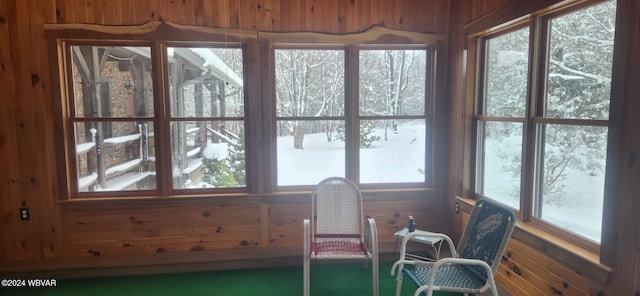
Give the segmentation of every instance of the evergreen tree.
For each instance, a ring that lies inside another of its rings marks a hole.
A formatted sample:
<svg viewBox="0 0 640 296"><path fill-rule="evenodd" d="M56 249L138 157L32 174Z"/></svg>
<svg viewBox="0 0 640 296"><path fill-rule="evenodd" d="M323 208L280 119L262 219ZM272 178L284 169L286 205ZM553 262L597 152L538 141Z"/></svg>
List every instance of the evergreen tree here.
<svg viewBox="0 0 640 296"><path fill-rule="evenodd" d="M245 139L244 132L240 132L237 142L233 146L233 148L227 159L229 163L230 169L235 181L238 185L242 186L246 185L246 168L245 145Z"/></svg>
<svg viewBox="0 0 640 296"><path fill-rule="evenodd" d="M226 159L218 160L214 159L202 158L203 166L202 170L203 176L203 181L217 188L230 187L236 187L237 183L234 178L234 176L228 163Z"/></svg>
<svg viewBox="0 0 640 296"><path fill-rule="evenodd" d="M238 184L234 178L231 167L227 159L229 151L224 144L213 144L209 143L205 149L202 160L202 173L203 175L202 180L216 188L233 187L237 187ZM224 145L225 148L215 148L217 145Z"/></svg>
<svg viewBox="0 0 640 296"><path fill-rule="evenodd" d="M362 121L359 134L360 144L359 143L360 148L370 148L373 143L381 139L380 137L374 134L374 125L373 121ZM340 141L345 141L345 137L344 130L340 129L336 134L335 138Z"/></svg>

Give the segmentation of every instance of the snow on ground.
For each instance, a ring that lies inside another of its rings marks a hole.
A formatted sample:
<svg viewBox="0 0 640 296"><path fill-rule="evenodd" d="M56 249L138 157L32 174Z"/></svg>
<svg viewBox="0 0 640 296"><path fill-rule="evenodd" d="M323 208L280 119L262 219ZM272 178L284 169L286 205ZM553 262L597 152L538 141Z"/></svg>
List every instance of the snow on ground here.
<svg viewBox="0 0 640 296"><path fill-rule="evenodd" d="M389 128L388 135L388 141L384 141L384 130L379 129L374 132L382 138L373 144L371 148L360 148L361 183L419 182L424 182L424 125L420 126L399 126L399 133L393 133ZM345 147L344 142L336 140L329 142L324 133L305 134L302 150L293 148L293 136L278 137L277 147L278 167L278 186L297 185L311 185L316 184L323 179L332 176L345 176Z"/></svg>
<svg viewBox="0 0 640 296"><path fill-rule="evenodd" d="M554 196L550 196L546 198L563 201L552 204L543 204L541 218L545 221L599 242L601 237L601 233L604 187L604 178L602 174L593 176L577 169L568 169L564 188ZM486 168L485 175L492 177L486 179L484 194L518 209L517 193L513 184L519 185L519 176L514 177L504 170L504 161L500 159L497 153L493 153L491 148L487 148L486 159ZM497 147L495 142L487 141L486 147Z"/></svg>

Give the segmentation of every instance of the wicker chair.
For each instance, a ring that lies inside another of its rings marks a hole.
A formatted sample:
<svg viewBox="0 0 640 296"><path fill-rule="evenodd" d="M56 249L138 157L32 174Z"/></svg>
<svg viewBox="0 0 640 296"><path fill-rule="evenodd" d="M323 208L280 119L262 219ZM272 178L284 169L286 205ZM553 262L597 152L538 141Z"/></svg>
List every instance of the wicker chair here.
<svg viewBox="0 0 640 296"><path fill-rule="evenodd" d="M413 296L417 296L426 291L426 295L431 296L434 291L445 291L463 293L483 293L487 290L491 290L491 295L498 296L494 276L514 227L516 219L513 211L487 200L481 200L476 203L463 233L457 251L450 237L443 234L417 230L409 234L404 238L400 247L400 259L393 264L391 271L391 276L398 268L396 296L401 295L403 273L418 287ZM452 258L444 258L434 262L409 260L405 259L407 242L416 235L442 238L447 242L452 253Z"/></svg>
<svg viewBox="0 0 640 296"><path fill-rule="evenodd" d="M339 177L330 177L320 182L313 193L312 198L312 219L303 220L304 232L304 261L303 265L304 287L304 296L310 296L310 270L311 260L326 260L341 261L363 260L365 268L371 260L373 295L378 296L378 248L376 224L373 218L366 218L366 228L363 214L362 197L357 185L347 179Z"/></svg>

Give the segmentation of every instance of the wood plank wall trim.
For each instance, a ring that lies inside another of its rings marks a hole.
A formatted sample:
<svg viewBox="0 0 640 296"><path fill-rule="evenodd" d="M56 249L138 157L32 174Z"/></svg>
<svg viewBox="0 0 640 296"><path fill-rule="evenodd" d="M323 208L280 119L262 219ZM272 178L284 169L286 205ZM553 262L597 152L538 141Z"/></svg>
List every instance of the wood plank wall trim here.
<svg viewBox="0 0 640 296"><path fill-rule="evenodd" d="M561 0L545 0L531 1L511 0L506 3L481 17L465 25L464 29L467 35L474 34L499 25L507 23L513 20L526 15L534 11L538 11L542 9L546 9L563 1Z"/></svg>
<svg viewBox="0 0 640 296"><path fill-rule="evenodd" d="M165 40L169 37L174 41L190 40L194 38L194 35L204 34L222 36L228 37L230 42L257 39L257 30L218 28L176 24L171 22L161 21L151 21L144 24L135 26L104 25L86 24L44 24L44 31L47 36L51 35L56 38L76 38L79 36L89 39L95 36L113 35L114 36L127 36L134 40L146 39Z"/></svg>
<svg viewBox="0 0 640 296"><path fill-rule="evenodd" d="M274 40L281 43L299 43L312 42L316 43L324 40L341 44L361 44L395 41L405 43L435 44L442 41L447 40L447 36L443 34L439 34L415 32L400 30L389 28L379 25L374 25L365 30L360 32L344 34L335 34L312 32L273 32L259 31L259 39Z"/></svg>
<svg viewBox="0 0 640 296"><path fill-rule="evenodd" d="M245 29L229 29L177 24L165 21L151 21L141 25L133 26L101 25L72 23L62 24L44 24L45 34L54 36L58 38L72 38L83 35L90 36L105 34L110 35L125 35L137 40L142 36L147 37L152 34L159 40L166 39L158 36L171 36L172 40L178 39L178 41L191 39L189 34L184 33L197 33L225 36L233 36L242 40L251 39L260 39L277 40L284 43L292 43L311 42L316 43L328 40L335 43L346 44L362 44L395 41L400 41L406 43L436 44L438 42L445 42L448 38L446 34L425 33L400 30L385 27L381 25L374 25L363 31L353 33L335 34L312 32L273 32ZM169 34L165 31L178 31L182 34Z"/></svg>
<svg viewBox="0 0 640 296"><path fill-rule="evenodd" d="M599 262L599 255L588 251L576 245L556 237L525 223L517 222L516 226L512 235L512 239L524 244L547 255L556 261L568 267L581 275L589 278L604 286L610 274L616 271L614 269ZM456 201L460 203L461 212L470 213L476 201L470 198L456 197Z"/></svg>

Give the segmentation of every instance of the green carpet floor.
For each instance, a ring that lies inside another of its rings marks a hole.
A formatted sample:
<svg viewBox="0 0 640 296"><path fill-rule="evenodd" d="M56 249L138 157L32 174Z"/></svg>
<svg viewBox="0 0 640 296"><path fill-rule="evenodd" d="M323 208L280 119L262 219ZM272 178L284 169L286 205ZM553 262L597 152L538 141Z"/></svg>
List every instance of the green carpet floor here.
<svg viewBox="0 0 640 296"><path fill-rule="evenodd" d="M302 295L303 285L302 270L301 266L271 268L167 274L79 279L67 279L57 280L57 286L44 288L18 288L0 287L0 295L87 295L91 296L138 295L151 295L155 296L172 295L215 295L232 296L241 295L264 296L297 296ZM322 264L311 266L311 296L362 296L371 295L371 271L363 269L361 264ZM379 267L380 275L380 296L395 295L395 279L389 275L392 262L382 262ZM414 288L410 281L404 280L403 295L413 295ZM456 294L437 294L441 295L458 295Z"/></svg>

